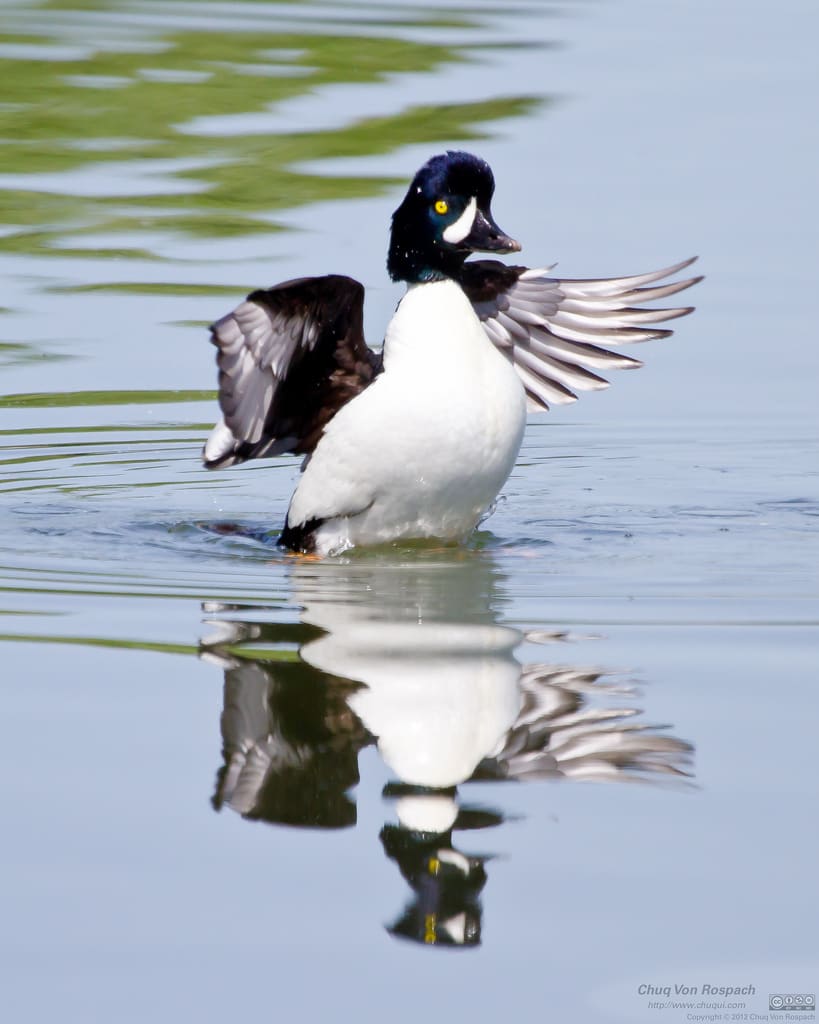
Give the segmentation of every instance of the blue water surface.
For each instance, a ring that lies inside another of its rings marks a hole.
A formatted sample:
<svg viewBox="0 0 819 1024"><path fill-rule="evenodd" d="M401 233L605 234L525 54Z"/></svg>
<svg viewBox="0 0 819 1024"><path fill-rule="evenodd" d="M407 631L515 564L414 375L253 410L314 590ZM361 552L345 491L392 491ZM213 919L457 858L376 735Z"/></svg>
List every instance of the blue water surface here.
<svg viewBox="0 0 819 1024"><path fill-rule="evenodd" d="M2 14L0 305L0 634L4 823L0 980L10 1022L276 1019L653 1021L765 1019L771 995L818 992L815 739L819 658L819 348L814 344L816 8L804 0L777 11L754 2L457 3L64 3L5 4ZM383 267L389 218L417 166L445 146L479 151L495 169L497 221L523 242L522 260L574 277L640 273L697 254L706 280L689 293L698 310L639 353L645 368L529 424L519 462L493 515L466 548L398 547L312 564L283 555L274 544L299 467L286 458L209 475L198 454L216 413L214 356L204 328L253 288L304 274L348 272L367 285L366 332L377 343L401 293Z"/></svg>

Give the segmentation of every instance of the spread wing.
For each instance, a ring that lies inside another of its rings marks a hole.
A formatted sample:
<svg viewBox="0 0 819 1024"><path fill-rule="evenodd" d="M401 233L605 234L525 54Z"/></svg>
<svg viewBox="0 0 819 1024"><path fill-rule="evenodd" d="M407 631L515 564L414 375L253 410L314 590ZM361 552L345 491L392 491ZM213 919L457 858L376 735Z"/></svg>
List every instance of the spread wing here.
<svg viewBox="0 0 819 1024"><path fill-rule="evenodd" d="M219 402L223 418L210 435L202 453L206 468L224 467L253 458L275 455L284 452L311 453L325 426L340 407L364 389L381 370L381 357L366 346L362 330L364 289L357 281L341 275L292 280L271 288L253 292L234 311L211 325L211 340L218 350Z"/></svg>
<svg viewBox="0 0 819 1024"><path fill-rule="evenodd" d="M608 382L594 371L641 367L641 361L610 350L609 347L670 336L672 331L651 326L690 313L694 307L668 308L645 308L642 304L674 295L703 279L699 276L663 284L656 284L694 263L694 258L660 270L630 277L594 280L557 279L548 275L551 268L529 269L489 260L470 261L463 265L461 283L492 342L512 361L524 385L530 411L547 411L551 404L564 404L577 400L576 392L608 388Z"/></svg>

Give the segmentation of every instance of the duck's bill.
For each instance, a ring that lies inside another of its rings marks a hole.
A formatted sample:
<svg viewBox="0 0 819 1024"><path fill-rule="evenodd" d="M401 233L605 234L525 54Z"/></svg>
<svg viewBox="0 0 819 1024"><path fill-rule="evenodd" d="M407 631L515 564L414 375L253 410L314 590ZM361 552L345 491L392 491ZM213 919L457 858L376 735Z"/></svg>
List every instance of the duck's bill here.
<svg viewBox="0 0 819 1024"><path fill-rule="evenodd" d="M503 232L490 215L483 212L479 208L474 219L471 231L462 242L463 246L473 251L506 253L517 252L521 250L520 243Z"/></svg>

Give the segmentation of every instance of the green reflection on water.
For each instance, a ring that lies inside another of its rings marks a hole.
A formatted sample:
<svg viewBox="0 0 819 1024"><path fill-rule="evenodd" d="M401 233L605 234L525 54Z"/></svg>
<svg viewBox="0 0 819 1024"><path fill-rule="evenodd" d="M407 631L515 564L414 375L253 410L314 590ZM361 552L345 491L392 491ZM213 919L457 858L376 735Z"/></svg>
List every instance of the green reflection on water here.
<svg viewBox="0 0 819 1024"><path fill-rule="evenodd" d="M100 637L30 634L22 633L0 633L0 643L43 643L63 645L146 651L158 653L200 656L201 652L200 645ZM300 663L301 659L297 649L292 649L224 644L220 646L220 653L239 657L250 658L257 662L270 663ZM0 616L12 614L44 614L42 613L20 612L0 610Z"/></svg>
<svg viewBox="0 0 819 1024"><path fill-rule="evenodd" d="M0 408L43 408L66 407L179 403L199 401L214 401L217 392L208 390L121 391L109 390L103 391L48 392L0 396Z"/></svg>
<svg viewBox="0 0 819 1024"><path fill-rule="evenodd" d="M56 353L46 352L37 346L18 342L2 342L0 346L0 367L21 364L42 362L46 361L53 362L65 360L68 356Z"/></svg>
<svg viewBox="0 0 819 1024"><path fill-rule="evenodd" d="M52 0L36 8L6 7L0 45L5 64L0 112L0 151L5 182L0 181L0 220L15 229L0 239L0 250L25 253L146 258L151 247L100 246L86 252L60 234L172 230L205 238L269 231L275 212L313 202L371 195L391 181L338 174L318 175L299 168L300 162L388 153L396 147L420 142L441 143L485 137L487 122L523 114L538 101L528 95L409 106L388 115L360 117L328 97L324 129L297 124L277 131L275 115L258 120L277 105L333 85L382 82L395 73L432 73L445 66L471 59L469 51L459 43L419 41L404 29L442 28L439 38L457 38L478 24L476 16L381 5L343 5L328 21L326 5L259 3L233 17L227 4L175 4L168 18L159 4L114 5ZM207 116L207 135L196 123Z"/></svg>
<svg viewBox="0 0 819 1024"><path fill-rule="evenodd" d="M47 636L36 634L21 634L9 633L0 635L0 643L8 643L15 642L40 644L45 643L76 646L149 651L153 652L171 654L197 655L199 651L198 646L187 644L167 643L79 636ZM289 658L282 658L281 660L296 660Z"/></svg>

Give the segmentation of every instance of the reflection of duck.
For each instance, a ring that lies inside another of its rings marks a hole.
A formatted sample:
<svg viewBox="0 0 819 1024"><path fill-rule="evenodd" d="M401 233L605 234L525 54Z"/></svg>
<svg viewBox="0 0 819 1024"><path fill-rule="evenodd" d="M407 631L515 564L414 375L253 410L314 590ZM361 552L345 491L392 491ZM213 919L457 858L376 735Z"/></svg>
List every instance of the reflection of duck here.
<svg viewBox="0 0 819 1024"><path fill-rule="evenodd" d="M437 788L456 786L470 778L615 777L623 773L663 771L666 753L673 763L681 752L680 742L626 720L638 713L635 709L595 706L596 699L618 697L624 688L602 671L550 665L520 665L513 655L522 633L494 622L493 611L498 602L497 579L487 558L476 557L454 566L374 566L370 564L296 566L293 572L294 598L303 606L302 621L323 631L301 645L300 658L317 669L366 684L349 695L348 704L376 740L381 757L405 784Z"/></svg>
<svg viewBox="0 0 819 1024"><path fill-rule="evenodd" d="M386 824L380 835L386 854L397 863L414 896L390 931L430 944L471 944L481 940L480 893L486 881L485 856L461 851L453 844L453 831L491 827L504 821L502 812L461 806L456 787L473 780L526 780L548 778L636 780L685 775L693 748L677 738L629 721L639 710L624 703L634 692L602 671L547 665L520 666L512 653L522 634L495 622L502 599L501 580L488 556L477 553L458 563L354 561L345 566L330 562L293 564L293 598L303 607L301 624L275 622L278 609L217 605L205 606L213 634L203 644L203 654L225 668L225 694L222 721L224 764L218 775L214 806L229 806L247 817L292 825L332 828L354 825L357 812L350 790L358 781L358 752L373 741L398 780L384 794L394 799L398 824Z"/></svg>
<svg viewBox="0 0 819 1024"><path fill-rule="evenodd" d="M301 567L293 573L296 599L304 606L303 621L321 628L322 634L302 646L300 656L315 668L366 684L349 696L348 704L376 739L381 757L401 780L416 786L452 787L470 777L483 758L499 744L516 719L520 701L518 685L520 667L513 653L522 636L516 630L493 624L486 611L465 603L466 589L475 584L479 559L468 566L430 573L407 567L366 574L370 579L367 603L338 601L338 585L327 588L328 577L353 595L362 583L360 571L344 567L315 574ZM434 605L422 603L428 590L440 586Z"/></svg>
<svg viewBox="0 0 819 1024"><path fill-rule="evenodd" d="M638 362L602 347L668 335L669 331L643 327L686 314L690 308L663 310L638 308L640 303L676 294L699 279L655 285L691 262L630 278L579 281L551 279L547 269L534 270L487 260L464 262L475 251L510 253L521 248L494 223L490 207L495 181L487 163L467 153L452 152L431 158L418 172L393 218L388 260L389 276L410 286L388 327L382 354L368 349L362 333L363 287L348 277L305 278L253 293L232 313L212 325L212 339L218 348L221 419L204 447L205 466L212 468L285 452L305 454L304 473L290 503L281 543L292 549L326 555L357 545L430 537L459 541L470 533L496 497L512 469L522 441L526 409L538 411L576 399L575 390L593 390L608 386L593 370L639 366Z"/></svg>

